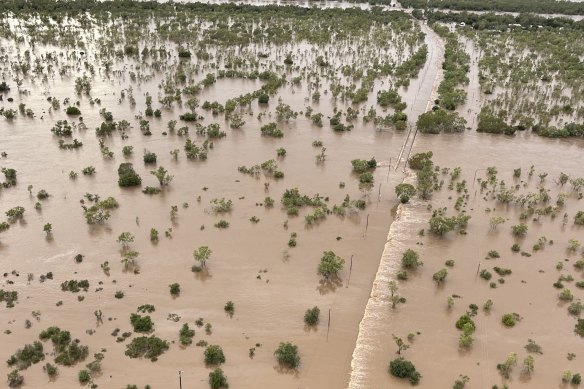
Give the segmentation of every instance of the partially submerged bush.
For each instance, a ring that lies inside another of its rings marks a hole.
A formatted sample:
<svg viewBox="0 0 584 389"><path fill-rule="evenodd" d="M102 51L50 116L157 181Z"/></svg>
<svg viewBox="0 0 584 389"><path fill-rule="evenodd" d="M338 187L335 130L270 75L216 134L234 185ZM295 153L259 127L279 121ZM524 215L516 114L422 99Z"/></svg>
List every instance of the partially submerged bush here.
<svg viewBox="0 0 584 389"><path fill-rule="evenodd" d="M67 366L72 366L85 359L88 355L89 351L87 346L82 346L77 338L72 340L69 331L65 331L53 326L40 333L39 338L44 341L50 339L52 342L55 349L56 356L55 357L55 363Z"/></svg>
<svg viewBox="0 0 584 389"><path fill-rule="evenodd" d="M223 351L221 347L217 345L209 345L204 352L204 360L206 364L211 365L218 365L226 362L226 360Z"/></svg>
<svg viewBox="0 0 584 389"><path fill-rule="evenodd" d="M394 376L400 378L408 378L411 384L415 385L419 383L421 375L416 369L414 365L409 361L401 357L395 359L390 362L389 367L389 373Z"/></svg>
<svg viewBox="0 0 584 389"><path fill-rule="evenodd" d="M211 389L218 389L227 388L229 387L226 376L224 374L222 368L218 368L209 373L209 382Z"/></svg>
<svg viewBox="0 0 584 389"><path fill-rule="evenodd" d="M138 186L141 185L141 178L134 170L132 163L121 163L118 169L118 182L119 186L124 187Z"/></svg>
<svg viewBox="0 0 584 389"><path fill-rule="evenodd" d="M31 344L26 345L21 349L20 349L7 360L7 365L10 367L15 367L19 369L17 370L22 370L26 369L30 366L39 362L45 358L44 354L43 347L42 343L36 341Z"/></svg>
<svg viewBox="0 0 584 389"><path fill-rule="evenodd" d="M298 347L290 342L281 342L278 347L274 353L279 364L288 368L293 369L297 368L300 363L300 357L298 354Z"/></svg>
<svg viewBox="0 0 584 389"><path fill-rule="evenodd" d="M306 325L312 326L316 325L319 321L320 309L316 306L312 308L307 310L304 316L304 321Z"/></svg>
<svg viewBox="0 0 584 389"><path fill-rule="evenodd" d="M409 249L404 252L401 262L403 268L413 270L417 269L418 267L422 265L422 263L419 259L419 254L414 251L414 250Z"/></svg>
<svg viewBox="0 0 584 389"><path fill-rule="evenodd" d="M322 256L318 268L317 273L321 275L326 279L328 279L337 275L339 271L341 271L344 265L345 260L337 255L332 251L325 251Z"/></svg>
<svg viewBox="0 0 584 389"><path fill-rule="evenodd" d="M125 354L131 358L145 357L149 359L154 362L158 359L158 357L168 350L169 346L168 342L165 341L155 336L141 336L133 339L127 346Z"/></svg>
<svg viewBox="0 0 584 389"><path fill-rule="evenodd" d="M154 324L151 319L150 316L143 316L135 314L131 314L130 319L130 321L135 332L149 332L153 330Z"/></svg>

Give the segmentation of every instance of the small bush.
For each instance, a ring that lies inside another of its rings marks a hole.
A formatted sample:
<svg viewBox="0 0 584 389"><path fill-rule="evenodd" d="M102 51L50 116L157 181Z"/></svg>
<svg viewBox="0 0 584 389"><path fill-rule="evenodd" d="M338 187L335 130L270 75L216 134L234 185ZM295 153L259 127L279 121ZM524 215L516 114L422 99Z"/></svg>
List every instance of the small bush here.
<svg viewBox="0 0 584 389"><path fill-rule="evenodd" d="M130 319L130 321L132 325L135 332L149 332L153 330L154 324L151 319L150 316L143 316L135 314L131 314Z"/></svg>
<svg viewBox="0 0 584 389"><path fill-rule="evenodd" d="M414 365L409 361L405 359L400 357L395 359L390 362L389 367L389 373L394 376L400 378L408 378L411 384L414 385L418 384L421 377L420 373L416 369Z"/></svg>
<svg viewBox="0 0 584 389"><path fill-rule="evenodd" d="M192 339L195 335L195 331L189 328L188 324L184 323L179 332L179 337L181 345L186 346L192 344Z"/></svg>
<svg viewBox="0 0 584 389"><path fill-rule="evenodd" d="M75 106L70 106L66 108L66 114L69 115L80 115L81 113L79 109Z"/></svg>
<svg viewBox="0 0 584 389"><path fill-rule="evenodd" d="M131 343L127 345L127 348L125 354L131 358L145 357L151 359L152 361L156 361L158 357L168 350L169 346L167 342L155 336L145 337L147 336L141 336L133 339Z"/></svg>
<svg viewBox="0 0 584 389"><path fill-rule="evenodd" d="M311 309L307 310L304 316L304 321L306 325L312 326L316 325L319 321L320 309L316 306Z"/></svg>
<svg viewBox="0 0 584 389"><path fill-rule="evenodd" d="M157 155L155 153L147 151L145 151L143 158L144 163L147 164L152 164L156 163L157 159Z"/></svg>
<svg viewBox="0 0 584 389"><path fill-rule="evenodd" d="M279 364L289 368L294 369L298 367L300 363L300 357L298 354L298 347L290 342L281 342L278 347L274 353Z"/></svg>
<svg viewBox="0 0 584 389"><path fill-rule="evenodd" d="M228 313L228 314L232 316L234 313L234 304L232 301L228 301L225 305L224 307L224 311Z"/></svg>
<svg viewBox="0 0 584 389"><path fill-rule="evenodd" d="M37 341L36 341L32 345L30 344L25 345L22 350L20 349L13 355L7 360L7 365L11 367L16 367L20 370L26 369L30 366L39 362L44 359L43 344Z"/></svg>
<svg viewBox="0 0 584 389"><path fill-rule="evenodd" d="M462 330L463 330L466 324L468 324L472 325L473 331L475 327L476 328L474 322L468 314L464 314L466 315L462 315L457 321L455 325L457 329Z"/></svg>
<svg viewBox="0 0 584 389"><path fill-rule="evenodd" d="M516 319L514 314L504 314L502 317L502 323L507 327L511 327L515 326L516 322Z"/></svg>
<svg viewBox="0 0 584 389"><path fill-rule="evenodd" d="M263 93L259 95L258 99L258 103L263 104L267 104L269 101L269 95L265 93Z"/></svg>
<svg viewBox="0 0 584 389"><path fill-rule="evenodd" d="M126 187L137 186L141 185L141 177L135 172L131 163L121 163L118 169L118 183L120 187Z"/></svg>
<svg viewBox="0 0 584 389"><path fill-rule="evenodd" d="M217 345L209 345L204 352L204 360L206 364L211 365L218 365L226 361L223 351L221 347Z"/></svg>
<svg viewBox="0 0 584 389"><path fill-rule="evenodd" d="M173 296L178 296L180 293L180 286L178 283L174 283L170 285L169 286L170 290L170 294Z"/></svg>
<svg viewBox="0 0 584 389"><path fill-rule="evenodd" d="M7 376L8 386L11 388L16 388L21 386L24 382L24 378L23 376L19 374L18 370L12 370Z"/></svg>
<svg viewBox="0 0 584 389"><path fill-rule="evenodd" d="M78 379L81 384L86 384L90 381L91 377L89 371L87 370L80 370L78 374Z"/></svg>
<svg viewBox="0 0 584 389"><path fill-rule="evenodd" d="M419 255L413 250L409 249L404 252L401 262L403 268L415 270L416 269L422 264L419 260Z"/></svg>
<svg viewBox="0 0 584 389"><path fill-rule="evenodd" d="M217 368L209 374L209 383L211 388L214 389L228 388L229 387L226 376L224 374L222 370L223 369Z"/></svg>
<svg viewBox="0 0 584 389"><path fill-rule="evenodd" d="M284 134L281 129L277 128L277 124L272 122L266 125L262 126L260 130L262 135L267 136L273 137L280 138L284 136Z"/></svg>
<svg viewBox="0 0 584 389"><path fill-rule="evenodd" d="M58 368L56 366L49 363L47 363L43 368L49 377L53 378L57 376L58 372Z"/></svg>

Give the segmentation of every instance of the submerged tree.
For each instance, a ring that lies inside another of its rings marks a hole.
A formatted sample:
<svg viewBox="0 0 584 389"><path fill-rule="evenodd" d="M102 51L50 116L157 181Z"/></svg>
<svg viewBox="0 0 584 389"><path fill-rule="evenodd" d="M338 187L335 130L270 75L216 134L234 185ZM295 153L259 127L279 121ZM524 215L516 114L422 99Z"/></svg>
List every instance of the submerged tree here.
<svg viewBox="0 0 584 389"><path fill-rule="evenodd" d="M195 260L199 262L201 265L201 267L206 268L206 263L209 259L212 253L212 250L207 246L202 246L193 252L193 256Z"/></svg>
<svg viewBox="0 0 584 389"><path fill-rule="evenodd" d="M326 279L329 279L337 275L339 271L343 268L345 261L344 259L338 256L332 251L325 251L318 266L317 273L321 275Z"/></svg>
<svg viewBox="0 0 584 389"><path fill-rule="evenodd" d="M403 341L402 338L398 337L393 334L392 333L392 337L398 348L397 353L399 355L401 355L401 352L406 350L410 348L410 346Z"/></svg>
<svg viewBox="0 0 584 389"><path fill-rule="evenodd" d="M281 342L278 347L274 353L279 364L288 368L293 369L297 368L300 363L300 357L298 354L298 346L295 345L289 342Z"/></svg>
<svg viewBox="0 0 584 389"><path fill-rule="evenodd" d="M174 176L169 174L167 170L162 166L161 166L156 170L150 171L150 173L156 177L158 179L160 186L164 186L167 185L173 180Z"/></svg>

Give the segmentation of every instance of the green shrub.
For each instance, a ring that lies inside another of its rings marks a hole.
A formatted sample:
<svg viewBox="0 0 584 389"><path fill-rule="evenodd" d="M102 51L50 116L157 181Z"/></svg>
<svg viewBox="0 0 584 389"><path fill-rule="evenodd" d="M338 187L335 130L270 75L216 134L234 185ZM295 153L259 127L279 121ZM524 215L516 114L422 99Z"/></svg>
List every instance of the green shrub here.
<svg viewBox="0 0 584 389"><path fill-rule="evenodd" d="M523 236L527 233L528 229L528 227L526 224L522 223L521 224L512 226L511 229L512 229L512 233L513 235L518 237Z"/></svg>
<svg viewBox="0 0 584 389"><path fill-rule="evenodd" d="M0 289L0 302L6 302L6 307L9 308L13 308L15 304L14 304L18 299L18 292L16 291L11 291Z"/></svg>
<svg viewBox="0 0 584 389"><path fill-rule="evenodd" d="M258 103L263 104L267 104L269 101L269 95L265 93L263 93L259 95L258 99Z"/></svg>
<svg viewBox="0 0 584 389"><path fill-rule="evenodd" d="M75 106L70 106L66 108L66 114L69 115L80 115L81 113L79 109Z"/></svg>
<svg viewBox="0 0 584 389"><path fill-rule="evenodd" d="M359 182L361 183L365 183L370 184L374 182L374 178L373 174L369 172L365 172L365 173L360 174L359 178Z"/></svg>
<svg viewBox="0 0 584 389"><path fill-rule="evenodd" d="M154 323L152 321L150 317L151 316L143 316L135 314L131 314L130 319L130 321L135 332L149 332L153 330Z"/></svg>
<svg viewBox="0 0 584 389"><path fill-rule="evenodd" d="M463 314L457 321L455 325L457 329L462 330L464 329L465 325L470 324L474 330L476 327L474 322L468 314Z"/></svg>
<svg viewBox="0 0 584 389"><path fill-rule="evenodd" d="M442 109L437 109L421 114L418 118L416 125L417 128L421 133L438 134L442 132L463 132L466 125L466 120L460 116L455 112L448 112Z"/></svg>
<svg viewBox="0 0 584 389"><path fill-rule="evenodd" d="M78 374L78 379L81 384L86 384L90 381L91 377L89 371L85 370L81 370Z"/></svg>
<svg viewBox="0 0 584 389"><path fill-rule="evenodd" d="M273 122L262 126L260 130L262 135L267 136L273 137L280 138L284 136L284 134L281 129L277 128L277 124Z"/></svg>
<svg viewBox="0 0 584 389"><path fill-rule="evenodd" d="M7 379L8 385L11 388L16 388L21 386L24 382L24 378L23 376L19 374L18 370L13 370L7 375Z"/></svg>
<svg viewBox="0 0 584 389"><path fill-rule="evenodd" d="M401 262L403 268L408 269L414 270L418 268L418 267L422 265L422 263L419 259L419 255L413 250L409 249L404 252Z"/></svg>
<svg viewBox="0 0 584 389"><path fill-rule="evenodd" d="M44 366L43 370L44 369L48 376L52 378L57 376L58 372L58 368L56 366L49 363L48 363Z"/></svg>
<svg viewBox="0 0 584 389"><path fill-rule="evenodd" d="M228 301L225 305L224 307L224 311L230 315L232 316L234 313L235 307L234 309L234 304L232 301Z"/></svg>
<svg viewBox="0 0 584 389"><path fill-rule="evenodd" d="M312 326L316 325L319 321L320 309L316 306L311 309L307 310L304 316L304 321L307 325Z"/></svg>
<svg viewBox="0 0 584 389"><path fill-rule="evenodd" d="M118 169L118 182L119 186L124 187L138 186L141 185L141 177L134 171L132 163L121 163Z"/></svg>
<svg viewBox="0 0 584 389"><path fill-rule="evenodd" d="M178 296L180 293L180 286L178 283L174 283L170 285L169 286L170 290L170 294L173 296Z"/></svg>
<svg viewBox="0 0 584 389"><path fill-rule="evenodd" d="M25 345L22 349L20 349L7 360L7 365L10 367L15 367L21 370L27 369L30 366L39 362L44 359L43 344L35 340L32 345L30 344Z"/></svg>
<svg viewBox="0 0 584 389"><path fill-rule="evenodd" d="M190 58L191 56L191 52L183 48L179 48L178 51L178 57L181 58Z"/></svg>
<svg viewBox="0 0 584 389"><path fill-rule="evenodd" d="M274 353L279 364L289 368L294 369L298 367L300 363L300 357L298 354L298 347L290 342L281 342L278 347Z"/></svg>
<svg viewBox="0 0 584 389"><path fill-rule="evenodd" d="M413 197L416 193L416 189L413 185L405 183L404 183L397 185L395 188L395 192L398 197L399 198L401 203L407 203L411 197Z"/></svg>
<svg viewBox="0 0 584 389"><path fill-rule="evenodd" d="M516 322L516 319L514 314L504 314L502 317L502 323L507 327L511 327L515 326Z"/></svg>
<svg viewBox="0 0 584 389"><path fill-rule="evenodd" d="M133 339L127 346L125 354L131 358L145 357L153 361L157 361L158 357L168 350L169 346L167 342L155 336L141 336Z"/></svg>
<svg viewBox="0 0 584 389"><path fill-rule="evenodd" d="M81 346L78 339L72 340L69 331L64 331L59 328L53 326L40 333L39 338L42 340L46 340L51 339L56 351L55 363L67 366L71 366L83 360L87 357L89 351L87 346Z"/></svg>
<svg viewBox="0 0 584 389"><path fill-rule="evenodd" d="M82 288L84 290L82 291L87 291L90 285L88 281L89 280L67 280L69 281L64 281L61 285L62 292L63 291L67 291L75 293L80 292Z"/></svg>
<svg viewBox="0 0 584 389"><path fill-rule="evenodd" d="M192 339L195 335L195 331L189 328L188 324L184 323L179 332L179 336L180 342L183 346L186 346L192 344Z"/></svg>
<svg viewBox="0 0 584 389"><path fill-rule="evenodd" d="M418 153L411 156L408 162L410 168L416 170L421 170L427 167L431 167L433 164L432 160L433 153L431 151L424 153Z"/></svg>
<svg viewBox="0 0 584 389"><path fill-rule="evenodd" d="M145 151L144 153L143 160L145 164L152 164L156 163L157 159L157 155L154 153L149 151Z"/></svg>
<svg viewBox="0 0 584 389"><path fill-rule="evenodd" d="M332 251L324 252L318 267L317 273L321 275L326 279L328 279L337 275L339 271L341 271L344 265L345 260L337 255Z"/></svg>
<svg viewBox="0 0 584 389"><path fill-rule="evenodd" d="M389 373L394 376L400 378L408 378L411 384L414 385L418 384L421 377L420 373L416 369L414 365L409 361L401 357L395 359L390 362L389 367Z"/></svg>
<svg viewBox="0 0 584 389"><path fill-rule="evenodd" d="M211 389L216 389L227 388L229 387L226 376L224 374L221 368L218 368L209 373L209 382Z"/></svg>
<svg viewBox="0 0 584 389"><path fill-rule="evenodd" d="M221 347L217 345L209 345L204 352L204 360L206 364L211 365L218 365L226 361L223 351Z"/></svg>

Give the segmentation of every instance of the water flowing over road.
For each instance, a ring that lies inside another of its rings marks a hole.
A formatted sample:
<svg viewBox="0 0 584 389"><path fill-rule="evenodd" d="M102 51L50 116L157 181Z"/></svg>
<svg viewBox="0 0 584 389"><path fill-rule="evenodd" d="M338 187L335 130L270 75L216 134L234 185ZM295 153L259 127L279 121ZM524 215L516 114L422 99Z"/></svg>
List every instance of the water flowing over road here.
<svg viewBox="0 0 584 389"><path fill-rule="evenodd" d="M406 205L398 205L394 221L390 227L385 245L363 318L359 326L359 332L351 364L350 380L348 384L348 389L372 388L375 380L370 372L372 368L371 358L375 356L374 351L380 347L378 335L387 330L389 303L390 294L388 287L388 282L393 279L396 271L399 267L399 257L406 247L404 243L411 234L410 226L415 220L417 216L415 212L416 203ZM421 23L421 29L425 33L428 50L427 61L419 75L407 92L406 101L412 101L408 114L410 121L410 126L415 126L415 121L418 116L431 108L437 96L437 89L444 76L441 64L444 57L444 41L430 28L425 23ZM415 130L412 135L407 137L402 148L405 152L400 160L405 164L409 152L415 141ZM414 175L409 174L404 181L413 184L415 179Z"/></svg>

